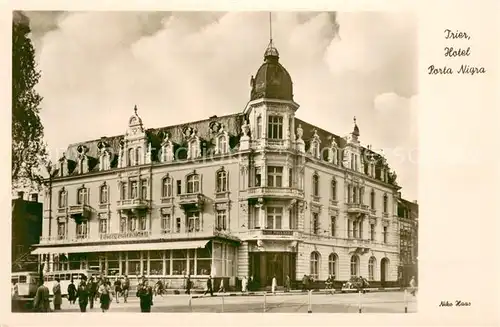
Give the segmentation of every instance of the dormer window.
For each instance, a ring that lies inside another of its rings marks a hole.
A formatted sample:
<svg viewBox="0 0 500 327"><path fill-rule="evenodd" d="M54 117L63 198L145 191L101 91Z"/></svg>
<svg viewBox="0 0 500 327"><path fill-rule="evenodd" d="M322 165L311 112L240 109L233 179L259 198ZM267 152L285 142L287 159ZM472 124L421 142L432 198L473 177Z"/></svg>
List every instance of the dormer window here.
<svg viewBox="0 0 500 327"><path fill-rule="evenodd" d="M228 188L228 179L227 172L222 168L217 172L216 181L216 192L219 193L223 192L227 192Z"/></svg>
<svg viewBox="0 0 500 327"><path fill-rule="evenodd" d="M275 139L279 140L283 139L283 117L279 116L269 116L268 119L268 136L266 136L270 139Z"/></svg>
<svg viewBox="0 0 500 327"><path fill-rule="evenodd" d="M225 135L221 135L223 136L218 137L218 153L220 154L224 154L228 152L228 147L227 138Z"/></svg>
<svg viewBox="0 0 500 327"><path fill-rule="evenodd" d="M198 174L194 173L192 174L187 176L186 181L186 193L199 193L200 191L200 177Z"/></svg>
<svg viewBox="0 0 500 327"><path fill-rule="evenodd" d="M59 208L63 208L67 206L67 193L64 188L60 190L58 194L58 206Z"/></svg>
<svg viewBox="0 0 500 327"><path fill-rule="evenodd" d="M190 159L194 159L198 157L199 155L199 153L198 142L195 140L189 142L189 157Z"/></svg>
<svg viewBox="0 0 500 327"><path fill-rule="evenodd" d="M165 198L169 198L173 196L173 185L172 178L169 176L167 176L163 178L162 183L162 197Z"/></svg>
<svg viewBox="0 0 500 327"><path fill-rule="evenodd" d="M77 204L81 205L88 204L88 190L84 187L82 187L78 189L77 194Z"/></svg>

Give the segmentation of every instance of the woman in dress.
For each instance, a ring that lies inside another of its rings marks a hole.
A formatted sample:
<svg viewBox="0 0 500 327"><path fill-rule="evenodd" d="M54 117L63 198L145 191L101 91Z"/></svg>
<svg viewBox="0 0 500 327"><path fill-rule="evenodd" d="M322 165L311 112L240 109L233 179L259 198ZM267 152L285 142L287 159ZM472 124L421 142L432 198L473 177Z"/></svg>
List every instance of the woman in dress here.
<svg viewBox="0 0 500 327"><path fill-rule="evenodd" d="M111 300L111 286L109 281L106 277L100 286L98 291L100 295L100 301L102 312L106 312L109 308Z"/></svg>
<svg viewBox="0 0 500 327"><path fill-rule="evenodd" d="M75 303L77 296L77 289L74 283L73 279L72 279L69 284L67 290L68 296L68 300L70 304L75 304Z"/></svg>
<svg viewBox="0 0 500 327"><path fill-rule="evenodd" d="M272 279L272 293L274 294L276 293L277 285L277 279L275 275Z"/></svg>

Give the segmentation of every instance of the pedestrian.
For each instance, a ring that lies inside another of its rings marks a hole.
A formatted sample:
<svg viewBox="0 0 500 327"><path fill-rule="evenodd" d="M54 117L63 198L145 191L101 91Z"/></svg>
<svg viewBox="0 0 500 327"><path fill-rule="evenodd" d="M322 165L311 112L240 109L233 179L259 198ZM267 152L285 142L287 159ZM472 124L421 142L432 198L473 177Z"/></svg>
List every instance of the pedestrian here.
<svg viewBox="0 0 500 327"><path fill-rule="evenodd" d="M220 293L224 293L225 291L224 279L221 278L221 280L218 292Z"/></svg>
<svg viewBox="0 0 500 327"><path fill-rule="evenodd" d="M414 296L416 296L416 283L415 278L413 275L409 283L409 285L410 293Z"/></svg>
<svg viewBox="0 0 500 327"><path fill-rule="evenodd" d="M74 283L73 279L71 279L70 283L67 288L68 300L70 304L75 304L76 298L77 298L76 293L77 295L77 289Z"/></svg>
<svg viewBox="0 0 500 327"><path fill-rule="evenodd" d="M119 303L119 295L121 294L122 290L121 280L117 277L114 283L114 288L116 300L116 303Z"/></svg>
<svg viewBox="0 0 500 327"><path fill-rule="evenodd" d="M191 289L192 283L190 278L190 274L188 274L186 281L186 286L185 284L186 289L185 294L188 294L189 296Z"/></svg>
<svg viewBox="0 0 500 327"><path fill-rule="evenodd" d="M253 275L251 275L248 280L248 285L247 287L250 292L254 290L254 279Z"/></svg>
<svg viewBox="0 0 500 327"><path fill-rule="evenodd" d="M87 285L87 282L86 284L88 295L88 301L90 309L93 309L95 300L98 290L98 283L95 277L96 276L92 276L89 281Z"/></svg>
<svg viewBox="0 0 500 327"><path fill-rule="evenodd" d="M51 311L50 306L50 297L49 290L44 284L44 283L43 279L39 279L41 284L37 289L33 305L33 307L36 312L49 312Z"/></svg>
<svg viewBox="0 0 500 327"><path fill-rule="evenodd" d="M289 275L287 275L285 281L285 292L290 292L291 286L291 281Z"/></svg>
<svg viewBox="0 0 500 327"><path fill-rule="evenodd" d="M140 298L140 304L141 312L151 312L151 307L153 304L153 291L151 287L150 287L145 277L142 282L138 287L136 294L136 296Z"/></svg>
<svg viewBox="0 0 500 327"><path fill-rule="evenodd" d="M213 296L213 293L212 280L211 276L209 276L206 283L206 291L205 289L204 295L207 295L205 294L210 293L211 296Z"/></svg>
<svg viewBox="0 0 500 327"><path fill-rule="evenodd" d="M123 288L123 292L124 302L127 303L128 293L129 293L130 283L129 279L127 275L124 276Z"/></svg>
<svg viewBox="0 0 500 327"><path fill-rule="evenodd" d="M57 311L61 310L62 298L62 294L60 280L59 278L55 278L55 282L52 290L53 292L53 298L54 310Z"/></svg>
<svg viewBox="0 0 500 327"><path fill-rule="evenodd" d="M304 274L302 281L302 291L307 291L308 285L308 278L306 274Z"/></svg>
<svg viewBox="0 0 500 327"><path fill-rule="evenodd" d="M360 281L359 279L360 286L360 290L364 295L366 292L365 287L366 289L369 285L368 281L364 278L365 277L360 276Z"/></svg>
<svg viewBox="0 0 500 327"><path fill-rule="evenodd" d="M105 278L102 283L98 290L100 301L100 306L102 310L103 313L109 310L110 304L112 300L111 287L110 282Z"/></svg>
<svg viewBox="0 0 500 327"><path fill-rule="evenodd" d="M89 302L89 294L90 288L86 281L86 280L85 276L81 281L78 287L76 296L78 297L80 312L86 312L87 306Z"/></svg>
<svg viewBox="0 0 500 327"><path fill-rule="evenodd" d="M274 275L272 279L271 288L272 293L275 294L276 294L277 287L278 287L277 283L277 279L275 275Z"/></svg>
<svg viewBox="0 0 500 327"><path fill-rule="evenodd" d="M242 279L242 292L245 293L248 291L248 281L246 276L245 275Z"/></svg>
<svg viewBox="0 0 500 327"><path fill-rule="evenodd" d="M16 280L14 280L12 281L11 292L11 296L12 312L18 312L19 308L19 298L18 285Z"/></svg>

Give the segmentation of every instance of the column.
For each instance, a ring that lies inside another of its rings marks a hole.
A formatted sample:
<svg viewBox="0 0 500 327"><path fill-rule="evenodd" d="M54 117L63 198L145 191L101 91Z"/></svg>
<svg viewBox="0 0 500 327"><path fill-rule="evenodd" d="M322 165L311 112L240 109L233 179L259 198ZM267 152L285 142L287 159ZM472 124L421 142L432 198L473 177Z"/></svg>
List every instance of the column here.
<svg viewBox="0 0 500 327"><path fill-rule="evenodd" d="M149 251L147 251L146 253L145 251L146 257L146 261L147 259L146 263L147 267L146 269L147 275L150 275L150 264Z"/></svg>
<svg viewBox="0 0 500 327"><path fill-rule="evenodd" d="M163 252L162 250L162 262L163 260L162 267L162 275L165 276L166 274L166 255L168 252L167 253L165 249Z"/></svg>
<svg viewBox="0 0 500 327"><path fill-rule="evenodd" d="M53 271L54 265L54 254L50 253L52 254L49 254L48 259L48 269L49 267L48 271L51 272Z"/></svg>
<svg viewBox="0 0 500 327"><path fill-rule="evenodd" d="M144 273L144 251L140 251L140 274L143 275Z"/></svg>
<svg viewBox="0 0 500 327"><path fill-rule="evenodd" d="M259 225L261 229L265 229L266 227L266 213L264 205L260 205L259 211L258 209L259 215Z"/></svg>
<svg viewBox="0 0 500 327"><path fill-rule="evenodd" d="M122 256L122 252L119 252L118 255L119 265L119 269L120 275L123 275L123 267Z"/></svg>

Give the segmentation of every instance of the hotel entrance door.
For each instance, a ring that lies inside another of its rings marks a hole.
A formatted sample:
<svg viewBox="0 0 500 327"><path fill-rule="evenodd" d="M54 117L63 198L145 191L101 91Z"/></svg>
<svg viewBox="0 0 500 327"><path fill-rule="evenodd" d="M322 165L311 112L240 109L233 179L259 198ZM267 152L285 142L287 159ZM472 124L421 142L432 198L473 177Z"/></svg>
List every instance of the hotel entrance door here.
<svg viewBox="0 0 500 327"><path fill-rule="evenodd" d="M275 275L279 286L283 286L287 275L289 276L291 280L295 279L296 259L296 254L287 252L261 252L257 253L249 253L249 274L254 277L255 285L256 288L263 288L271 286L272 279Z"/></svg>

